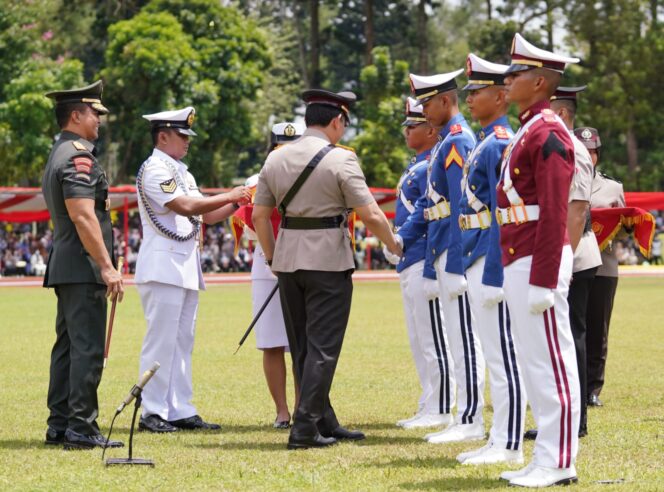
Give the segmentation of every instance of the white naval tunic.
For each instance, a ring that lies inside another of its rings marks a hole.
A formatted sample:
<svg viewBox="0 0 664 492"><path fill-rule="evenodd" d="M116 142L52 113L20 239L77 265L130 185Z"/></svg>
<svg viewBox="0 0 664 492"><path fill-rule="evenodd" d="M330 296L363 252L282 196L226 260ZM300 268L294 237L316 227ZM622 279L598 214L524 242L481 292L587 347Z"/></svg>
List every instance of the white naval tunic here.
<svg viewBox="0 0 664 492"><path fill-rule="evenodd" d="M169 421L187 418L197 414L196 408L191 404L192 392L191 356L193 349L196 317L198 302L198 291L205 289L200 262L197 237L184 242L180 242L161 235L150 220L144 207L139 206L143 232L143 241L138 255L135 279L140 296L147 324L147 329L141 352L140 369L141 374L157 361L162 365L143 392L143 416L155 414ZM169 230L183 236L192 231L192 225L187 218L179 215L164 206L177 197L186 195L201 197L193 175L188 172L185 164L170 157L159 149L155 149L144 165L142 184L144 193L159 222ZM176 185L169 164L176 170L187 189L186 192Z"/></svg>

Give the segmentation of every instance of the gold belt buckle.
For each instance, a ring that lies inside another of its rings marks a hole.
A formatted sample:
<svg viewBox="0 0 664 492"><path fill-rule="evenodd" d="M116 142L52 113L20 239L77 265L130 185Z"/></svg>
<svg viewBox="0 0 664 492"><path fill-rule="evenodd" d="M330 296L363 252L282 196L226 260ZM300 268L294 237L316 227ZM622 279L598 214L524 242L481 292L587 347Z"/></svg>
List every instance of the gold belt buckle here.
<svg viewBox="0 0 664 492"><path fill-rule="evenodd" d="M499 226L502 226L503 222L502 223L502 218L501 209L497 207L495 211L496 220Z"/></svg>
<svg viewBox="0 0 664 492"><path fill-rule="evenodd" d="M514 224L519 225L528 221L528 216L526 210L526 206L524 202L520 203L522 204L516 205L512 205L510 209L512 210L514 218ZM520 221L516 212L520 208L523 212L524 219Z"/></svg>
<svg viewBox="0 0 664 492"><path fill-rule="evenodd" d="M460 229L463 231L466 231L466 216L464 215L459 215L458 220Z"/></svg>

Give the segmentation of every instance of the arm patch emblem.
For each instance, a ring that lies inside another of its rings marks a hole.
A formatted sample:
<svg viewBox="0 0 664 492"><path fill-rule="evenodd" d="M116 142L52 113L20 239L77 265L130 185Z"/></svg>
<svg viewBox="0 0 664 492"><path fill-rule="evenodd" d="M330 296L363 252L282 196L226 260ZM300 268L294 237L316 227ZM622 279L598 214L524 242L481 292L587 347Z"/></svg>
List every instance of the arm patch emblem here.
<svg viewBox="0 0 664 492"><path fill-rule="evenodd" d="M505 127L498 125L494 127L494 132L496 136L497 139L509 139L510 137Z"/></svg>
<svg viewBox="0 0 664 492"><path fill-rule="evenodd" d="M171 194L175 192L177 185L174 179L172 178L168 180L161 183L160 184L160 188L161 188L163 192Z"/></svg>
<svg viewBox="0 0 664 492"><path fill-rule="evenodd" d="M446 170L454 163L458 165L459 167L463 168L463 159L457 150L455 145L453 143L452 147L445 160L445 168Z"/></svg>
<svg viewBox="0 0 664 492"><path fill-rule="evenodd" d="M81 157L73 157L73 163L77 173L90 174L94 163L92 159L83 156Z"/></svg>
<svg viewBox="0 0 664 492"><path fill-rule="evenodd" d="M461 133L463 130L461 124L455 124L450 127L450 131L448 132L452 135L455 135Z"/></svg>

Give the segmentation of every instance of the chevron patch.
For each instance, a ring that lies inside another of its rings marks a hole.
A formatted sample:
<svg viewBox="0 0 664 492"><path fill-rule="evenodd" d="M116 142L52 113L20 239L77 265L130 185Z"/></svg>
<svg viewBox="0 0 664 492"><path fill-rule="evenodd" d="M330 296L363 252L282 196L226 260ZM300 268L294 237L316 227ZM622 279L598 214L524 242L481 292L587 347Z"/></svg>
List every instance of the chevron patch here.
<svg viewBox="0 0 664 492"><path fill-rule="evenodd" d="M453 143L452 147L445 160L445 168L446 170L454 163L458 165L459 167L463 168L463 159L457 150L455 145Z"/></svg>
<svg viewBox="0 0 664 492"><path fill-rule="evenodd" d="M171 194L175 192L177 185L174 179L172 178L168 180L161 183L160 182L160 186L163 192Z"/></svg>

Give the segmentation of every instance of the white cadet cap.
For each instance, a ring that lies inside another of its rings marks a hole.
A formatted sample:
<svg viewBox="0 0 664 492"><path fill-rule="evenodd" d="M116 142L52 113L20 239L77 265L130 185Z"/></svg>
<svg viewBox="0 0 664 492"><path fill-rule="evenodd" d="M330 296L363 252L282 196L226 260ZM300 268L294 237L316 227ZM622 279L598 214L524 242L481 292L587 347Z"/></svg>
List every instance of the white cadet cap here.
<svg viewBox="0 0 664 492"><path fill-rule="evenodd" d="M455 78L463 72L463 68L452 72L428 76L422 76L413 74L409 74L411 90L416 99L422 104L426 102L432 97L438 94L457 89Z"/></svg>
<svg viewBox="0 0 664 492"><path fill-rule="evenodd" d="M152 129L161 128L171 128L184 135L193 136L197 135L191 128L194 122L195 116L195 109L190 106L182 109L166 111L142 116L150 122Z"/></svg>
<svg viewBox="0 0 664 492"><path fill-rule="evenodd" d="M549 51L538 48L527 41L518 33L516 33L512 43L511 53L512 57L511 64L505 73L508 73L529 70L537 68L542 68L552 70L562 74L565 70L566 64L572 64L580 62L578 58L562 56Z"/></svg>
<svg viewBox="0 0 664 492"><path fill-rule="evenodd" d="M305 130L305 126L299 123L287 122L281 122L272 126L271 135L271 145L277 145L282 144L296 139L302 136Z"/></svg>
<svg viewBox="0 0 664 492"><path fill-rule="evenodd" d="M403 126L415 126L423 124L427 121L423 114L423 108L421 104L414 98L408 97L406 101L406 118L402 125Z"/></svg>
<svg viewBox="0 0 664 492"><path fill-rule="evenodd" d="M466 66L466 74L468 78L468 83L462 90L475 90L494 85L504 85L504 75L508 67L507 65L493 63L481 58L471 52L467 57Z"/></svg>

